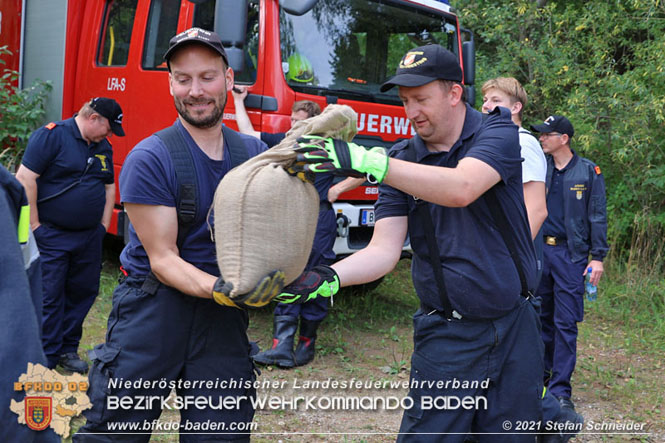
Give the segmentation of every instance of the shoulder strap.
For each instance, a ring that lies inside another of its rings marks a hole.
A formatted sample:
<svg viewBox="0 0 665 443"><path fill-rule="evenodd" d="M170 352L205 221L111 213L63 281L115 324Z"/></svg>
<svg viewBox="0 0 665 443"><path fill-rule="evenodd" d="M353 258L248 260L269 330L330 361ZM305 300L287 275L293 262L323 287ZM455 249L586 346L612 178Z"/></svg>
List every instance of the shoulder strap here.
<svg viewBox="0 0 665 443"><path fill-rule="evenodd" d="M228 144L230 155L231 164L232 164L231 168L235 167L249 159L249 156L245 145L238 133L225 126L222 126L222 130L224 138Z"/></svg>
<svg viewBox="0 0 665 443"><path fill-rule="evenodd" d="M177 127L172 125L154 134L160 138L166 147L172 160L176 175L177 187L176 206L178 217L178 233L176 243L181 250L185 237L196 217L198 209L198 193L195 168L192 154L181 132ZM229 146L231 169L249 158L245 145L240 136L234 131L222 126L223 135ZM155 293L161 284L151 271L147 277L142 287L143 290L151 294Z"/></svg>
<svg viewBox="0 0 665 443"><path fill-rule="evenodd" d="M178 217L178 233L177 246L181 248L185 235L188 230L189 226L194 220L196 216L198 207L198 197L196 175L192 154L183 136L176 126L170 126L154 134L160 138L166 147L170 155L175 169L177 185L177 191L176 206Z"/></svg>
<svg viewBox="0 0 665 443"><path fill-rule="evenodd" d="M519 258L513 236L510 232L514 232L511 228L504 211L500 206L496 192L496 185L486 192L486 202L489 208L493 218L506 245L510 253L511 258L517 270L521 285L521 295L527 299L532 295L529 290L525 274Z"/></svg>
<svg viewBox="0 0 665 443"><path fill-rule="evenodd" d="M176 208L178 216L178 232L176 242L178 249L182 248L186 236L196 216L198 207L198 193L195 168L192 154L183 136L177 127L172 125L154 134L165 144L175 169L177 189L176 202ZM151 270L140 288L147 293L154 295L162 284Z"/></svg>
<svg viewBox="0 0 665 443"><path fill-rule="evenodd" d="M448 297L440 261L440 253L434 232L433 222L429 208L429 203L418 199L415 203L414 217L418 219L423 228L428 247L429 259L434 275L445 316L449 319L455 316L459 317L456 311L453 311L452 306ZM412 162L416 162L416 155L415 146L413 142L413 136L409 141L407 146L405 160Z"/></svg>
<svg viewBox="0 0 665 443"><path fill-rule="evenodd" d="M437 284L444 312L448 319L455 315L446 290L440 263L440 253L436 239L428 203L417 199L414 214L421 222L428 245L429 258ZM495 184L486 194L486 201L496 224L509 251L514 264L517 268L522 290L521 294L527 299L530 295L526 278L521 264L518 258L517 250L511 233L511 229L505 214L498 202ZM408 143L405 160L416 163L416 153L413 136ZM487 115L483 113L482 125L487 120ZM471 141L471 146L480 131L480 128Z"/></svg>

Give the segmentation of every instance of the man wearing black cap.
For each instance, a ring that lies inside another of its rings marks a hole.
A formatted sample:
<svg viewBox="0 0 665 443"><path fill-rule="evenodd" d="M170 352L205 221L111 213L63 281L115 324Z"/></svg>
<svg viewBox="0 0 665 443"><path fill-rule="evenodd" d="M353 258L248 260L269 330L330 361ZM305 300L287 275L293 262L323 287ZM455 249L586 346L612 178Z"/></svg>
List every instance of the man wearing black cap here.
<svg viewBox="0 0 665 443"><path fill-rule="evenodd" d="M58 364L67 370L85 374L89 366L77 354L84 319L98 294L102 255L102 239L110 223L115 197L115 188L111 145L107 139L112 134L123 136L121 108L114 99L98 97L84 104L77 115L64 121L52 122L34 132L29 141L16 177L25 187L30 206L30 222L41 256L43 279L43 344L49 367L54 369Z"/></svg>
<svg viewBox="0 0 665 443"><path fill-rule="evenodd" d="M389 272L397 264L407 232L413 248L412 279L422 307L414 314L414 344L410 386L413 405L404 412L398 441L421 440L415 433L447 434L431 440L463 441L468 433L495 433L487 441L533 441L533 435L515 434L525 430L518 423L538 422L541 417L542 371L542 346L538 319L529 292L534 289L535 255L523 199L518 131L507 109L498 107L485 118L463 101L462 73L457 56L435 44L410 50L400 62L395 76L382 86L383 91L397 85L405 111L417 134L410 140L397 143L388 156L376 148L368 151L352 143L313 138L300 144L301 155L297 167L314 172L333 171L343 175L370 174L381 183L375 210L376 222L372 239L366 248L331 266L320 266L302 276L280 294L279 302L295 302L334 294L340 287L370 282ZM449 399L448 406L432 404L433 398ZM498 212L511 226L501 228ZM460 408L464 398L471 402Z"/></svg>
<svg viewBox="0 0 665 443"><path fill-rule="evenodd" d="M223 111L235 78L219 36L213 32L194 27L173 37L165 56L169 72L169 84L178 117L173 125L141 141L126 157L119 180L121 198L130 220L129 242L119 257L128 277L115 289L105 343L93 348L88 395L93 406L85 414L88 423L74 437L74 441L115 441L113 423L132 423L138 432L149 433L158 422L163 406L174 388L182 403L201 398L205 401L180 407L181 433L189 433L186 441L249 440L248 428L243 427L253 419L254 376L247 333L248 313L217 289L225 282L220 276L209 226L215 224L208 215L218 183L235 165L266 150L265 144L258 139L232 131L222 125ZM158 399L146 407L108 408L108 402L118 398L149 398ZM145 380L142 384L109 385L109 378L128 381ZM188 207L193 219L185 220ZM194 186L184 178L191 175Z"/></svg>
<svg viewBox="0 0 665 443"><path fill-rule="evenodd" d="M543 274L537 293L542 299L541 321L543 338L545 345L545 367L548 389L558 398L562 408L575 409L572 402L570 380L576 364L577 323L583 320L584 308L584 278L591 268L590 283L597 285L603 272L603 260L608 251L605 185L601 169L588 159L578 156L570 146L575 128L565 116L554 115L549 117L540 125L530 126L533 131L540 133L540 142L547 157L548 166L546 180L548 217L542 227L545 242Z"/></svg>

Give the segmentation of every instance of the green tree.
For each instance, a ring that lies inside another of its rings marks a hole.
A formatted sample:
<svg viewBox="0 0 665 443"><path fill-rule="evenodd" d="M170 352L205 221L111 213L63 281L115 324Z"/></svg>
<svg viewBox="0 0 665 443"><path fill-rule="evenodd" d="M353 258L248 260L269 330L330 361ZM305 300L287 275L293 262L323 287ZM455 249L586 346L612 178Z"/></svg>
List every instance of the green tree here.
<svg viewBox="0 0 665 443"><path fill-rule="evenodd" d="M28 89L20 89L15 86L20 73L5 68L0 77L0 162L6 166L8 170L13 171L20 162L30 135L42 122L45 111L45 103L52 86L50 82L35 81ZM6 46L0 46L0 54L10 53ZM1 58L0 60L1 65L5 63Z"/></svg>
<svg viewBox="0 0 665 443"><path fill-rule="evenodd" d="M665 2L655 0L601 1L597 2L528 0L459 0L455 5L461 17L462 23L476 33L478 85L487 79L502 75L515 77L523 83L530 97L525 114L526 123L536 123L553 114L564 114L573 122L576 132L572 147L601 166L606 179L608 200L609 235L614 254L627 255L639 232L648 232L662 236L665 232L665 93Z"/></svg>

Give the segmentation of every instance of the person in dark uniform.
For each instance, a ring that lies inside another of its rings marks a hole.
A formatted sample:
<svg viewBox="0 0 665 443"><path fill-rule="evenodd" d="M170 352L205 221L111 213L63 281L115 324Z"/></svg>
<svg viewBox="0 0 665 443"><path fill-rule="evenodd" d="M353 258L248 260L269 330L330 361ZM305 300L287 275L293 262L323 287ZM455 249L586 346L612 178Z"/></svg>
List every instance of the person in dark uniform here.
<svg viewBox="0 0 665 443"><path fill-rule="evenodd" d="M547 167L545 156L539 143L531 133L522 127L522 113L528 101L526 92L517 79L510 77L498 77L487 81L482 85L483 101L482 112L487 112L497 106L502 106L510 110L513 122L519 127L519 135L521 150L521 155L524 159L522 166L522 177L525 205L536 252L538 268L536 279L536 286L541 278L543 262L543 238L541 227L547 217L547 209L545 183ZM557 421L563 423L567 421L578 425L567 430L564 424L560 427L561 431L549 433L543 436L543 443L565 442L579 430L579 426L583 423L583 417L574 411L562 408L557 400L549 390L545 390L543 396L543 423Z"/></svg>
<svg viewBox="0 0 665 443"><path fill-rule="evenodd" d="M43 279L43 344L49 368L55 368L58 364L67 370L82 373L88 372L88 364L77 355L82 332L82 324L98 293L102 258L102 240L109 226L115 199L114 175L111 145L107 139L111 134L123 136L121 107L115 100L98 96L84 104L75 116L66 120L48 124L34 132L30 138L16 177L25 187L31 210L31 224L41 256Z"/></svg>
<svg viewBox="0 0 665 443"><path fill-rule="evenodd" d="M141 141L127 156L119 180L121 198L130 220L130 239L119 259L128 276L115 290L105 343L94 347L88 395L93 407L85 412L87 422L75 436L73 441L114 441L117 437L108 425L119 422L140 424L156 422L162 411L161 401L157 401L144 408L107 408L108 398L147 396L166 400L173 388L182 400L198 397L212 398L211 403L180 408L182 439L188 441L249 440L248 428L242 427L253 420L254 371L247 334L248 314L218 290L224 285L216 259L215 244L212 240L207 216L218 183L241 157L250 158L268 149L260 140L231 131L222 126L223 111L234 77L219 35L199 28L192 28L174 36L164 57L168 65L170 89L178 115L174 125ZM184 153L191 155L196 186L194 220L186 225L179 223L182 184L176 176L178 155L172 157L170 140L177 140ZM207 422L224 422L229 430L244 431L236 434L204 435L201 426ZM109 380L146 381L138 384L110 386ZM131 435L132 441L149 441L149 435ZM234 402L222 408L218 407L221 399ZM144 434L153 430L140 427Z"/></svg>
<svg viewBox="0 0 665 443"><path fill-rule="evenodd" d="M577 323L583 321L584 307L584 281L588 268L592 269L590 279L592 284L597 285L603 273L603 260L608 251L605 185L600 168L588 159L579 156L571 147L571 140L574 134L574 127L565 116L554 115L547 118L543 124L530 126L533 131L540 133L539 139L547 158L547 202L548 216L542 228L545 242L543 275L536 294L542 298L542 334L545 345L545 372L549 390L558 398L562 408L574 409L570 380L576 364Z"/></svg>
<svg viewBox="0 0 665 443"><path fill-rule="evenodd" d="M270 148L280 143L285 138L286 132L275 133L261 132L255 130L250 120L245 106L244 101L248 94L247 88L242 86L236 86L232 92L234 100L237 124L241 133L253 136L261 139ZM291 126L297 122L321 114L321 108L317 103L308 100L294 101L290 118Z"/></svg>
<svg viewBox="0 0 665 443"><path fill-rule="evenodd" d="M335 294L340 287L372 281L391 271L399 259L407 231L413 248L412 279L422 307L414 314L414 351L411 363L411 407L404 411L398 441L429 441L417 434L446 432L445 441L462 441L471 433L494 433L477 435L481 441L533 441L533 435L507 433L506 422L537 421L541 418L543 351L538 315L528 291L534 289L535 254L523 198L518 130L506 108L496 107L485 119L465 102L458 56L436 44L410 49L400 62L395 76L382 86L382 92L398 85L398 94L417 135L392 147L389 158L377 148L368 151L351 143L314 138L300 145L300 169L313 172L368 173L381 182L375 210L376 222L369 246L332 266L320 266L304 274L277 296L278 301L291 302ZM428 397L481 400L467 408L427 408ZM506 237L501 236L491 207L503 212L510 225ZM515 250L515 261L511 257L510 248ZM514 248L507 246L509 238Z"/></svg>
<svg viewBox="0 0 665 443"><path fill-rule="evenodd" d="M283 368L306 365L315 358L315 345L318 327L328 314L329 301L325 299L316 299L303 304L277 304L274 312L273 327L273 342L270 348L253 356L254 362L265 365L273 364ZM314 183L320 198L320 208L316 231L312 249L305 270L310 269L320 264L331 264L335 258L333 248L337 231L336 217L331 204L338 195L360 185L365 181L351 178L333 185L333 174L317 174ZM270 147L277 145L285 138L286 133L255 132L244 105L244 100L248 93L247 88L236 86L233 91L236 119L241 133L258 137ZM292 107L291 124L319 115L321 111L319 105L312 101L302 100L294 103ZM299 338L294 352L294 339L300 321Z"/></svg>
<svg viewBox="0 0 665 443"><path fill-rule="evenodd" d="M22 185L0 164L0 242L3 246L0 250L0 268L3 274L0 280L0 322L3 326L0 340L0 421L3 425L2 430L3 441L14 442L60 442L60 437L50 428L40 431L34 431L24 424L19 424L16 414L10 409L11 399L20 402L26 397L24 393L13 389L14 383L18 381L20 376L28 370L28 363L47 365L41 342L41 274L39 262L39 254L30 230L28 201Z"/></svg>

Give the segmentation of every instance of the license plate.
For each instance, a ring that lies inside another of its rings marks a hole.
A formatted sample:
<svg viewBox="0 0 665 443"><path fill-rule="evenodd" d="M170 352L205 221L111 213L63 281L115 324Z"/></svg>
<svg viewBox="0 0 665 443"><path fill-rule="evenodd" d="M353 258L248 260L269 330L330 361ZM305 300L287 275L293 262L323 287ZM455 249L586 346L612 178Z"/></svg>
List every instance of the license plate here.
<svg viewBox="0 0 665 443"><path fill-rule="evenodd" d="M374 209L362 209L361 212L361 220L360 225L363 226L374 226Z"/></svg>

